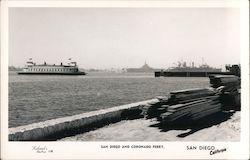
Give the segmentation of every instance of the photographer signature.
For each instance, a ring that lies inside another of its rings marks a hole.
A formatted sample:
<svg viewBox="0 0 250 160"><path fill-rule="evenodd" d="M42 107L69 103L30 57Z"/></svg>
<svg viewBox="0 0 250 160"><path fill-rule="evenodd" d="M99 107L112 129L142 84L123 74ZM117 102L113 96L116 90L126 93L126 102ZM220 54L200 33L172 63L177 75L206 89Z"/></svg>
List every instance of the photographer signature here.
<svg viewBox="0 0 250 160"><path fill-rule="evenodd" d="M51 149L49 149L45 146L32 146L32 150L36 152L37 153L53 153L53 150Z"/></svg>

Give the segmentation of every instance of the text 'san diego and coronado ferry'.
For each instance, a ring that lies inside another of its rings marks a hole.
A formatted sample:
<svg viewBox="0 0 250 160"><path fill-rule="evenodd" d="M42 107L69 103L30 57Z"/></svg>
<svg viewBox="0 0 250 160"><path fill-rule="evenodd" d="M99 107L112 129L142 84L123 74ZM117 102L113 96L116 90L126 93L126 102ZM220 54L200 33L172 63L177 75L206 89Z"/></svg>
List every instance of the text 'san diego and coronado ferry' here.
<svg viewBox="0 0 250 160"><path fill-rule="evenodd" d="M79 70L76 62L69 62L68 65L63 65L63 63L62 63L59 65L52 65L46 64L46 62L43 63L45 64L40 64L38 65L31 60L33 59L29 59L29 61L27 61L27 65L23 69L22 71L18 72L18 74L35 74L52 75L85 75L86 73ZM70 58L69 60L71 60Z"/></svg>

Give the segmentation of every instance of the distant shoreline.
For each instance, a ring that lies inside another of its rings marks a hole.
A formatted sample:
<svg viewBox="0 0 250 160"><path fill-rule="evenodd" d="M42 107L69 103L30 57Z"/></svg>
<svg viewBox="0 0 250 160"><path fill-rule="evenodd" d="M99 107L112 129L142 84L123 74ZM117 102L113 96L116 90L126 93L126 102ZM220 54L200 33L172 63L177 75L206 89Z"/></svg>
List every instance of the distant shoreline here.
<svg viewBox="0 0 250 160"><path fill-rule="evenodd" d="M9 66L8 69L10 71L21 71L23 69L21 68L16 67L12 66Z"/></svg>

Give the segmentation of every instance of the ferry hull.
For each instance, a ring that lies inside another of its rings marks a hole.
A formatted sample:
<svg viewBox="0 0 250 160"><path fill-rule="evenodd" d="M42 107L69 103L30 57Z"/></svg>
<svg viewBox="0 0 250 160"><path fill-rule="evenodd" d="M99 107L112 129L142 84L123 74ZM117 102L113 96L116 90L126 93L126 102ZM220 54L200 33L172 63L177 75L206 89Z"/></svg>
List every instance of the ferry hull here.
<svg viewBox="0 0 250 160"><path fill-rule="evenodd" d="M70 73L71 72L67 73L63 72L65 73L55 72L51 73L45 72L18 72L19 75L86 75L86 73L84 72L78 72L72 73L74 72Z"/></svg>

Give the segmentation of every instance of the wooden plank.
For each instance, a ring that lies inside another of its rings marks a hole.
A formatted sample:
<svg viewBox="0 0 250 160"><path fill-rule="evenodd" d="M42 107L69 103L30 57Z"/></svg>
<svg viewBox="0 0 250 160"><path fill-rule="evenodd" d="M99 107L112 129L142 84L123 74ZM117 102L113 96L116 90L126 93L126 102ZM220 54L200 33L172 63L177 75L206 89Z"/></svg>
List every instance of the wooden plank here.
<svg viewBox="0 0 250 160"><path fill-rule="evenodd" d="M180 115L170 114L166 116L161 115L160 117L162 118L162 122L163 121L167 122L165 121L171 122L183 117L187 115L188 115L188 113L184 113Z"/></svg>
<svg viewBox="0 0 250 160"><path fill-rule="evenodd" d="M188 106L183 108L177 109L169 109L166 111L171 112L176 114L176 115L185 113L189 113L191 114L197 112L201 112L199 111L206 110L208 108L213 108L213 103L203 102L205 103L200 103Z"/></svg>
<svg viewBox="0 0 250 160"><path fill-rule="evenodd" d="M167 111L174 114L170 114L172 115L166 119L170 120L174 120L186 115L191 114L191 115L196 113L200 114L201 112L211 109L213 109L218 106L216 106L218 102L218 101L216 102L211 100L209 101L203 102L187 106L183 108L177 108L173 109L175 108L170 109L170 107Z"/></svg>
<svg viewBox="0 0 250 160"><path fill-rule="evenodd" d="M170 109L178 109L183 108L187 106L193 105L199 103L201 103L207 101L207 99L203 99L199 100L187 103L183 104L178 104L167 107Z"/></svg>
<svg viewBox="0 0 250 160"><path fill-rule="evenodd" d="M203 114L194 114L189 117L193 120L195 120L206 117L207 116L221 111L221 109L219 108L214 108L209 110L208 110L204 112L201 113Z"/></svg>
<svg viewBox="0 0 250 160"><path fill-rule="evenodd" d="M167 101L169 97L167 96L157 96L156 98L160 101Z"/></svg>
<svg viewBox="0 0 250 160"><path fill-rule="evenodd" d="M170 106L168 105L162 105L161 108L168 108Z"/></svg>
<svg viewBox="0 0 250 160"><path fill-rule="evenodd" d="M195 88L193 89L189 89L174 91L170 92L170 94L176 94L174 95L181 94L187 94L201 92L206 92L210 89L204 88Z"/></svg>
<svg viewBox="0 0 250 160"><path fill-rule="evenodd" d="M211 112L209 111L217 110L221 110L221 104L218 104L216 105L212 108L208 108L206 109L201 112L190 114L193 116L201 115L205 115L209 113Z"/></svg>
<svg viewBox="0 0 250 160"><path fill-rule="evenodd" d="M214 100L219 99L220 96L218 95L213 95L211 96L201 97L193 99L185 100L180 100L179 103L188 103L194 101L205 99L210 100Z"/></svg>
<svg viewBox="0 0 250 160"><path fill-rule="evenodd" d="M164 118L169 116L173 114L174 113L166 112L164 114L163 112L160 116L160 117Z"/></svg>
<svg viewBox="0 0 250 160"><path fill-rule="evenodd" d="M206 104L206 106L202 105L204 106L200 106L200 108L198 108L190 110L190 113L193 114L197 114L207 111L205 110L213 109L221 106L218 106L218 104L221 105L218 103L214 103L216 104Z"/></svg>

